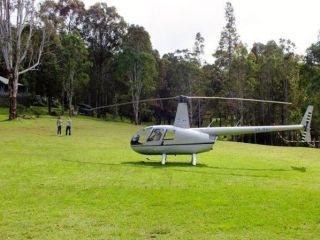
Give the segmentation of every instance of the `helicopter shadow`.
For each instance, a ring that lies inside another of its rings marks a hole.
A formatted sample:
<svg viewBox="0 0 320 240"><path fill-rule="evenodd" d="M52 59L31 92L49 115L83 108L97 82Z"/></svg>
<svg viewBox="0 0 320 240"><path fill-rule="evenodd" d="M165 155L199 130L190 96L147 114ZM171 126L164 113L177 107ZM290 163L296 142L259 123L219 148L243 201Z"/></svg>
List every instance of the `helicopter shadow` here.
<svg viewBox="0 0 320 240"><path fill-rule="evenodd" d="M304 167L291 166L291 169L295 171L298 171L304 173L302 172L306 172L307 169Z"/></svg>
<svg viewBox="0 0 320 240"><path fill-rule="evenodd" d="M72 160L62 159L61 161L73 163L83 164L96 165L112 166L121 166L120 164L114 163L97 162L88 161L84 161Z"/></svg>
<svg viewBox="0 0 320 240"><path fill-rule="evenodd" d="M267 178L272 177L267 174L269 172L286 172L293 171L306 172L306 167L297 167L291 166L291 169L275 168L239 168L225 167L209 166L205 164L198 163L196 166L192 166L189 162L167 162L166 165L162 165L158 162L134 161L120 163L124 165L129 165L138 167L144 167L161 168L165 169L167 168L174 171L190 173L214 175L226 175L233 176ZM213 172L211 171L202 171L199 169L218 170ZM225 170L231 171L233 172L221 172ZM243 171L247 171L246 173Z"/></svg>
<svg viewBox="0 0 320 240"><path fill-rule="evenodd" d="M243 177L250 177L269 178L269 176L265 175L251 174L239 173L229 172L225 172L219 171L220 170L238 170L236 169L228 168L224 168L212 167L205 164L200 164L200 163L193 167L190 163L186 162L167 162L166 165L162 165L158 162L150 162L140 161L138 162L123 162L120 164L126 165L137 166L141 167L141 166L145 167L160 168L166 169L178 172L191 173L197 174L214 175L238 176ZM210 169L213 169L218 171L210 171ZM239 170L246 170L244 169L238 169Z"/></svg>
<svg viewBox="0 0 320 240"><path fill-rule="evenodd" d="M290 171L289 169L277 168L269 168L271 169L265 168L239 168L225 167L209 166L205 164L199 163L198 162L196 166L192 166L191 163L187 162L168 162L167 161L165 165L162 165L158 162L135 161L132 161L128 162L122 162L121 164L129 165L142 166L146 166L158 168L169 167L186 167L190 168L191 167L200 168L204 168L220 170L226 170L247 171L274 171L278 172L285 171ZM293 171L294 170L299 171L303 171L303 169L301 170L296 167L291 167Z"/></svg>
<svg viewBox="0 0 320 240"><path fill-rule="evenodd" d="M208 165L199 163L195 166L192 166L191 163L187 162L166 162L166 164L165 165L161 165L160 162L156 162L136 161L129 161L125 162L120 163L124 165L140 166L144 166L158 168L176 167L186 167L190 168L191 167L206 168L210 168Z"/></svg>
<svg viewBox="0 0 320 240"><path fill-rule="evenodd" d="M224 175L233 176L250 177L269 178L270 176L264 174L260 174L263 172L274 171L290 171L294 170L295 171L305 172L307 168L301 167L291 167L292 170L283 169L263 169L241 168L233 168L219 167L209 166L205 164L200 163L195 166L191 166L189 162L167 162L166 165L162 165L158 162L134 161L121 162L120 164L116 163L95 162L85 161L80 161L68 160L64 159L61 161L70 162L81 164L85 164L107 166L130 167L147 167L172 170L179 172L191 173L211 175ZM260 171L261 173L257 174L249 174L241 172L238 173L234 172L221 172L220 170L241 171ZM202 171L200 170L209 169L218 170L213 172L211 171Z"/></svg>

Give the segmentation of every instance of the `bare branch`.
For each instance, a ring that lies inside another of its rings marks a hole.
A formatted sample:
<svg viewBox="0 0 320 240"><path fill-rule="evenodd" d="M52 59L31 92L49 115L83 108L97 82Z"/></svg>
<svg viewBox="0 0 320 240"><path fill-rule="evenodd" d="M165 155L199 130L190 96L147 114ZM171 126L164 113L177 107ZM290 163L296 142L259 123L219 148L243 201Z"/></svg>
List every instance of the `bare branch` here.
<svg viewBox="0 0 320 240"><path fill-rule="evenodd" d="M31 66L30 66L27 68L23 70L18 73L19 75L27 72L31 70L34 70L40 63L41 57L43 52L44 44L45 44L46 32L44 28L43 27L42 36L42 40L40 45L37 59L36 63L35 63Z"/></svg>
<svg viewBox="0 0 320 240"><path fill-rule="evenodd" d="M20 59L20 62L18 63L22 63L26 56L29 48L30 46L31 39L33 34L34 20L34 11L33 6L30 6L28 7L32 9L29 9L30 14L29 27L29 34L24 47L24 51ZM24 23L22 23L25 28L26 25L25 20L27 17L27 13L23 22ZM22 34L22 33L23 32L19 33Z"/></svg>

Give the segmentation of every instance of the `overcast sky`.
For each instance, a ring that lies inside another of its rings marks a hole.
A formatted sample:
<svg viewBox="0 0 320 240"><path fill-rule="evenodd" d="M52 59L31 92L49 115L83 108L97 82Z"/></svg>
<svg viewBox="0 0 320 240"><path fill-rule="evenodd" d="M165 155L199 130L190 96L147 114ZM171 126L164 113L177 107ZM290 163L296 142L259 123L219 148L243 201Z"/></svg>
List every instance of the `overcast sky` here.
<svg viewBox="0 0 320 240"><path fill-rule="evenodd" d="M172 52L178 49L183 49L187 48L192 49L196 33L200 32L205 39L205 59L209 62L213 62L212 53L216 50L222 29L225 24L224 13L225 15L225 0L110 0L106 1L109 6L115 6L119 13L128 23L141 25L149 32L153 46L162 55L168 52ZM320 0L231 0L235 13L237 29L242 42L246 43L249 48L255 42L260 42L265 43L270 40L274 40L278 41L281 38L289 39L296 44L296 52L300 54L304 54L306 49L312 43L316 42L320 27ZM93 0L84 0L87 7L99 1Z"/></svg>

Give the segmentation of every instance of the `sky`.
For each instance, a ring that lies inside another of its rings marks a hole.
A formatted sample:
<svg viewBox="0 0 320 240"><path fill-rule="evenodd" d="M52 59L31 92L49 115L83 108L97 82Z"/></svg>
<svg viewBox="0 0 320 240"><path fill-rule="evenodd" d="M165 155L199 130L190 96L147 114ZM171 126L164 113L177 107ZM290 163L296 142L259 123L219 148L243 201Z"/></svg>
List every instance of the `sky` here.
<svg viewBox="0 0 320 240"><path fill-rule="evenodd" d="M225 24L225 0L109 0L105 2L110 6L114 6L126 22L143 26L150 34L153 47L159 51L161 55L169 52L173 52L178 49L192 49L196 33L200 32L205 39L205 52L204 59L211 64L215 60L212 56L216 49L220 38L220 34ZM317 41L320 28L320 0L230 0L233 6L236 19L236 25L240 40L250 48L254 42L266 43L270 40L278 41L280 38L289 39L296 44L296 53L300 54L304 54L306 49L313 43ZM88 7L99 1L93 0L83 0Z"/></svg>

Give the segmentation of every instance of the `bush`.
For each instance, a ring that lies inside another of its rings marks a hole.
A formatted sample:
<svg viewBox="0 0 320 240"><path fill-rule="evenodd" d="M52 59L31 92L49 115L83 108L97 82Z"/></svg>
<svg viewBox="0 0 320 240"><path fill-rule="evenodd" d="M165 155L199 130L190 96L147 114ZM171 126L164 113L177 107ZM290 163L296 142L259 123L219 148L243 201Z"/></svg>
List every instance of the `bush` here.
<svg viewBox="0 0 320 240"><path fill-rule="evenodd" d="M46 102L44 98L43 98L39 95L35 95L34 100L33 98L32 105L35 106L46 106L45 102Z"/></svg>
<svg viewBox="0 0 320 240"><path fill-rule="evenodd" d="M17 114L20 115L27 113L28 108L20 104L17 104Z"/></svg>

